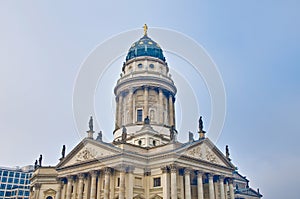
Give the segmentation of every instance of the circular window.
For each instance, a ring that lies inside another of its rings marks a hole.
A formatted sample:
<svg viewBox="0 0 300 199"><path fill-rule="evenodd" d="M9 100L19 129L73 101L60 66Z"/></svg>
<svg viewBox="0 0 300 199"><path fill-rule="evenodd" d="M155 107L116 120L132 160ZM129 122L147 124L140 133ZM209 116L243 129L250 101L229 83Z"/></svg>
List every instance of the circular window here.
<svg viewBox="0 0 300 199"><path fill-rule="evenodd" d="M142 63L138 64L138 68L142 68L144 66L141 64Z"/></svg>
<svg viewBox="0 0 300 199"><path fill-rule="evenodd" d="M153 69L154 68L154 64L150 64L149 67Z"/></svg>

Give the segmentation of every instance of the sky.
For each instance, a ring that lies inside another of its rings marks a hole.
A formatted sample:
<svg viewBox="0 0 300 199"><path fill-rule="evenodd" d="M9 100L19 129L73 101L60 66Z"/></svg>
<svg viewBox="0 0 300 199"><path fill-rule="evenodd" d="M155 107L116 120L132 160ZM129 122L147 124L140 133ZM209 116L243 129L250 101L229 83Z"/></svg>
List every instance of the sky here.
<svg viewBox="0 0 300 199"><path fill-rule="evenodd" d="M297 192L300 179L299 132L300 92L300 55L300 23L299 2L290 0L283 1L275 0L257 1L253 0L211 1L96 1L83 2L79 1L0 1L0 124L0 166L20 166L33 164L41 153L44 157L44 165L56 165L60 156L61 146L65 144L69 152L82 138L78 132L73 116L72 101L74 85L82 63L97 46L113 36L128 30L140 29L142 34L142 25L147 22L150 35L152 26L174 30L183 33L202 45L218 67L223 80L226 92L226 116L223 130L216 144L223 151L229 145L232 162L238 167L240 173L250 179L250 186L255 189L259 187L265 198L298 198ZM199 83L192 82L194 89L204 91L197 93L201 113L205 118L210 118L209 95L201 79ZM172 54L165 53L171 69L174 64L174 73L180 73L183 65L189 65ZM116 82L123 62L121 57L112 64L107 73L112 82ZM109 106L113 106L113 93L100 80L98 88L105 87L110 96L104 96L111 101ZM198 118L188 118L195 121L190 130L196 132ZM105 126L101 126L107 135L108 140L112 130ZM101 89L96 92L96 100L104 98ZM185 99L179 96L176 105L178 109ZM101 106L96 104L97 115L101 115ZM88 118L79 125L87 125ZM209 119L203 121L208 127Z"/></svg>

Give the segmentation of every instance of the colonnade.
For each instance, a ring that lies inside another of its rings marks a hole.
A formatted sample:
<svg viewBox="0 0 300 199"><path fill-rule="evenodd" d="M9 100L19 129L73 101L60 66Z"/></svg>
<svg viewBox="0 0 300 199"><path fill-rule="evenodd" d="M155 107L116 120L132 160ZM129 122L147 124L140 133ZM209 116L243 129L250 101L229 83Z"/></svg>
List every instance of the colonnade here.
<svg viewBox="0 0 300 199"><path fill-rule="evenodd" d="M115 195L115 187L120 187L119 188L118 195L120 199L133 198L133 167L127 166L129 167L121 167L118 169L119 177L118 185L116 186L113 174L114 174L115 170L109 167L107 167L101 170L95 170L85 173L80 173L77 175L70 175L59 179L60 181L58 189L56 193L56 199L98 199L102 198L107 199L114 199ZM125 178L128 177L129 184L125 186Z"/></svg>
<svg viewBox="0 0 300 199"><path fill-rule="evenodd" d="M197 181L197 199L204 199L205 194L204 193L204 180L208 181L208 199L218 199L216 198L224 199L234 199L234 193L233 182L232 178L217 174L212 173L208 173L201 171L197 170L193 170L190 168L179 168L175 165L168 165L170 166L165 166L161 168L162 172L162 176L163 198L166 199L178 199L178 187L180 190L180 198L188 199L192 199L191 173L195 173ZM179 187L176 182L179 182L181 186ZM170 183L168 183L168 178L170 178ZM176 179L179 178L179 180Z"/></svg>
<svg viewBox="0 0 300 199"><path fill-rule="evenodd" d="M175 124L175 117L174 96L169 92L165 95L163 89L159 88L158 89L146 86L144 86L137 89L130 89L125 92L121 92L116 98L116 128L120 128L124 125L129 124L133 124L137 122L135 116L134 111L136 111L135 102L136 98L135 97L136 90L143 90L143 106L141 107L143 111L143 117L150 116L149 101L149 90L155 89L157 93L157 97L158 101L156 110L158 118L155 118L155 122L159 124L163 124L171 126ZM165 121L163 117L164 116L163 112L167 109L167 115L168 121ZM167 103L167 107L164 107L164 96ZM124 117L125 113L127 117ZM126 118L126 122L124 119Z"/></svg>

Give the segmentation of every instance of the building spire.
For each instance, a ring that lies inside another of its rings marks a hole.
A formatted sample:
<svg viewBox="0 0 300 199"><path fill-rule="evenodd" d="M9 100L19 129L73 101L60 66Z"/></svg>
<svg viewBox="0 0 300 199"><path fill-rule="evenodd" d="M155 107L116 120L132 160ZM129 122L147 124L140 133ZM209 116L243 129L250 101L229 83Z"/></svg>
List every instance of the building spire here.
<svg viewBox="0 0 300 199"><path fill-rule="evenodd" d="M144 24L143 28L144 30L144 36L147 36L148 27L147 24Z"/></svg>

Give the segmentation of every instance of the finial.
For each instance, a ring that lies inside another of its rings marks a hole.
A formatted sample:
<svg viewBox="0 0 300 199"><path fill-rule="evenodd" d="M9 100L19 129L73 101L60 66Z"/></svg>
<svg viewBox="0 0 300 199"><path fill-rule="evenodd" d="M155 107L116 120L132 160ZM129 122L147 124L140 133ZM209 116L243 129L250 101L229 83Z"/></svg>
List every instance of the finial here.
<svg viewBox="0 0 300 199"><path fill-rule="evenodd" d="M147 36L148 27L147 24L144 24L143 28L144 30L144 36Z"/></svg>

